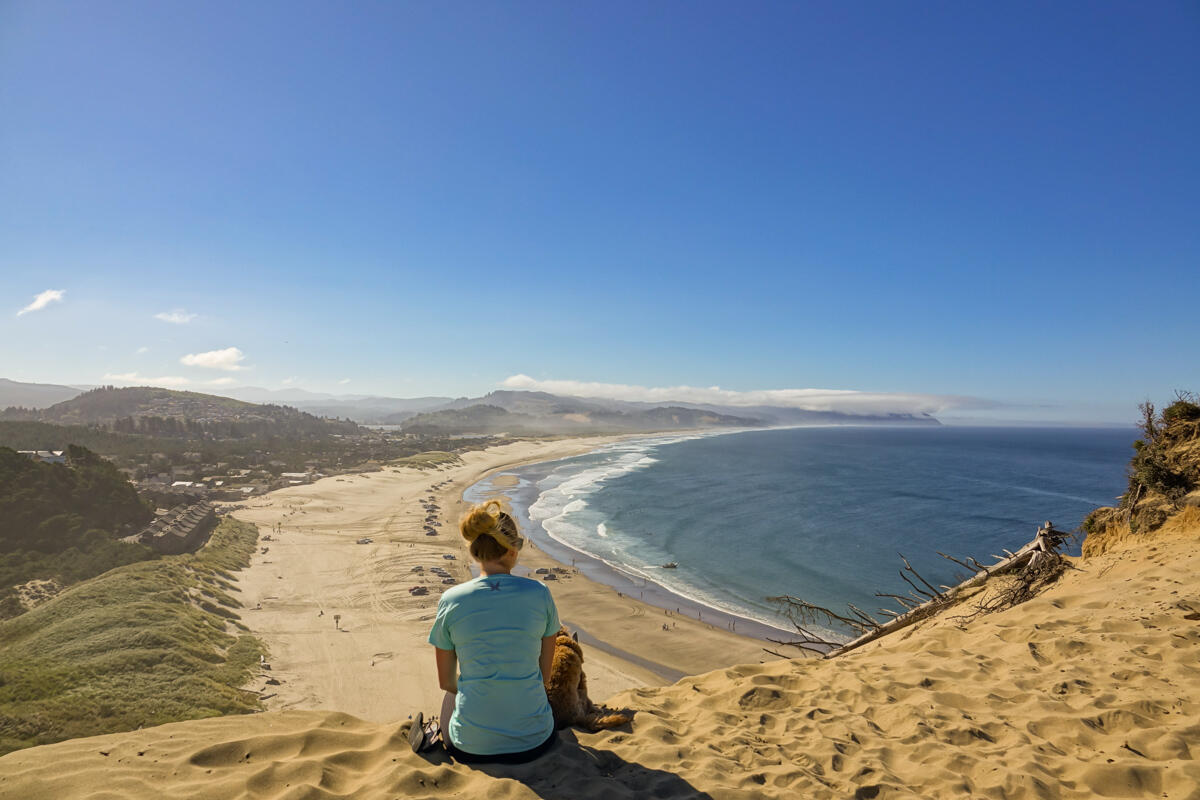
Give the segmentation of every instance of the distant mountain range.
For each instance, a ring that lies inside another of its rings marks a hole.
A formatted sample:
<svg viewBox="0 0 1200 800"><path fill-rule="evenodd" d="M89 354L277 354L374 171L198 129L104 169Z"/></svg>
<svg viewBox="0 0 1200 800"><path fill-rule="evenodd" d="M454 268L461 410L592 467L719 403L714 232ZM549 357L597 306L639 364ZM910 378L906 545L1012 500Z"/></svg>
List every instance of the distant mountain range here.
<svg viewBox="0 0 1200 800"><path fill-rule="evenodd" d="M345 418L364 425L399 425L409 432L551 434L581 432L611 432L724 427L766 427L800 425L859 424L939 425L938 419L926 414L856 414L776 406L727 406L681 402L648 403L561 396L541 392L499 390L477 398L416 397L406 398L316 393L296 388L272 390L246 386L226 391L223 396L157 389L106 389L107 393L74 404L67 402L81 396L81 390L74 387L23 383L0 379L0 409L10 406L45 409L36 418L65 423L109 422L117 417L170 414L182 418L228 418L230 414L275 419L279 413L254 410L287 406L315 417ZM240 404L236 413L230 404Z"/></svg>
<svg viewBox="0 0 1200 800"><path fill-rule="evenodd" d="M476 434L554 434L636 432L723 427L754 427L755 420L705 411L669 406L625 411L590 408L587 404L540 393L509 392L508 395L536 395L530 398L518 397L502 398L512 405L529 409L525 411L511 411L501 406L486 402L498 392L483 398L485 402L421 413L403 422L403 430L416 433L435 434L471 433Z"/></svg>
<svg viewBox="0 0 1200 800"><path fill-rule="evenodd" d="M734 427L769 427L812 424L941 424L930 415L888 414L863 415L772 406L723 406L671 402L656 404L593 398L566 397L542 392L499 390L478 398L460 398L402 421L405 430L482 433L500 430L539 430L550 433L590 431L626 431Z"/></svg>

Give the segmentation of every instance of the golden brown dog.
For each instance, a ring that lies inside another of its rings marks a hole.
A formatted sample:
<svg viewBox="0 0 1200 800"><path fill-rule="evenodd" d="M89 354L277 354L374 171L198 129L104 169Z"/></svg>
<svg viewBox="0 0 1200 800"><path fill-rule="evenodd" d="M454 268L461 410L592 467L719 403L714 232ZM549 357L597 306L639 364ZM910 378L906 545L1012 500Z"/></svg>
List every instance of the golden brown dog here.
<svg viewBox="0 0 1200 800"><path fill-rule="evenodd" d="M631 721L630 717L596 705L588 697L583 669L583 657L581 644L562 627L557 634L550 676L546 683L547 694L557 728L562 729L574 725L591 732L617 727Z"/></svg>

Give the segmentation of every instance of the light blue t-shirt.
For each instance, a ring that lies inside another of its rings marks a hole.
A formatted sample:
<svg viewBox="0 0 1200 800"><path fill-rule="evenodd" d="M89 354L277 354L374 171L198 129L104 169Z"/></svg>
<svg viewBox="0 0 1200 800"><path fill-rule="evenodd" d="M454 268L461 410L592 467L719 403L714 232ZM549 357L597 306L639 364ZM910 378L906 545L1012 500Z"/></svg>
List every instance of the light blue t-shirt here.
<svg viewBox="0 0 1200 800"><path fill-rule="evenodd" d="M542 638L556 633L560 627L557 611L548 588L542 582L506 574L477 577L442 594L428 641L439 649L456 651L459 671L455 709L447 726L453 746L472 754L485 755L522 752L540 745L554 730L553 715L547 699L539 663Z"/></svg>

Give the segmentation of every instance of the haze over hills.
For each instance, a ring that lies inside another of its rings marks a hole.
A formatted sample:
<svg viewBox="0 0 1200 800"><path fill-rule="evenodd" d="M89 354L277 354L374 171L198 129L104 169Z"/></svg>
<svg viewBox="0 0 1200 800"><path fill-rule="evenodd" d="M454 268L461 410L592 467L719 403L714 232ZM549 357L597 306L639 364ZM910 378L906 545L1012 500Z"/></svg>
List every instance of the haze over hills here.
<svg viewBox="0 0 1200 800"><path fill-rule="evenodd" d="M233 414L278 419L285 406L308 415L352 420L363 425L414 425L413 429L451 433L495 432L497 425L528 434L608 430L619 431L720 426L759 427L816 424L900 424L939 425L938 419L927 413L858 413L767 405L739 406L669 400L649 402L558 395L542 391L496 390L480 397L449 398L434 396L406 398L318 393L294 387L272 390L243 386L215 395L163 389L110 390L126 394L96 395L89 391L87 400L32 406L30 400L71 394L67 401L80 400L81 392L71 387L3 381L0 385L0 408L15 406L44 409L35 419L68 424L106 423L123 416L227 417ZM470 414L457 413L473 407L487 407L505 412L475 411ZM253 410L260 408L276 409L268 412Z"/></svg>
<svg viewBox="0 0 1200 800"><path fill-rule="evenodd" d="M244 386L221 391L221 395L253 403L284 404L317 416L350 419L360 424L394 424L420 412L442 407L453 399L449 397L437 396L410 398L398 398L364 394L336 394L310 391L297 387L287 387L278 389Z"/></svg>
<svg viewBox="0 0 1200 800"><path fill-rule="evenodd" d="M680 402L675 405L685 408L722 413L737 413L758 419L763 424L771 426L846 424L896 424L941 425L937 418L927 413L887 413L857 414L845 412L803 409L780 406L723 406Z"/></svg>
<svg viewBox="0 0 1200 800"><path fill-rule="evenodd" d="M262 403L283 403L318 416L350 419L360 424L395 424L420 412L442 407L452 399L448 397L436 397L399 398L354 394L341 395L313 392L294 387L272 390L255 387L238 387L223 391L224 395L251 402Z"/></svg>
<svg viewBox="0 0 1200 800"><path fill-rule="evenodd" d="M29 383L0 378L0 409L11 407L36 408L45 408L79 395L83 390L79 388L64 385Z"/></svg>

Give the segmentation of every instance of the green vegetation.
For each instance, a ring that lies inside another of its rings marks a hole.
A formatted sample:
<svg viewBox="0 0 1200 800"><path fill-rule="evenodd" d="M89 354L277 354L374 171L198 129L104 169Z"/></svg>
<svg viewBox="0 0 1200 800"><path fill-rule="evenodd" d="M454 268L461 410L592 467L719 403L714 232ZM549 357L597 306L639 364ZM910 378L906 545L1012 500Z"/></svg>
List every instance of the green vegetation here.
<svg viewBox="0 0 1200 800"><path fill-rule="evenodd" d="M409 466L421 469L433 468L445 465L452 465L461 463L461 458L457 453L434 450L409 456L390 462L391 466Z"/></svg>
<svg viewBox="0 0 1200 800"><path fill-rule="evenodd" d="M115 388L108 386L91 390L43 410L8 408L0 415L7 419L28 420L65 424L99 425L116 433L135 434L173 438L262 438L268 436L286 436L294 438L318 438L332 434L353 434L359 430L354 422L320 418L287 406L254 404L220 396L150 387Z"/></svg>
<svg viewBox="0 0 1200 800"><path fill-rule="evenodd" d="M81 445L112 459L117 466L131 470L138 479L183 466L196 469L188 478L203 477L205 467L223 472L233 469L261 470L275 476L286 471L303 471L310 467L329 472L350 471L367 462L383 462L432 450L458 450L482 448L493 444L490 440L454 439L444 435L415 436L363 428L353 435L332 434L321 437L298 437L275 435L258 438L171 437L136 433L115 433L108 429L78 425L61 425L29 420L0 420L0 445L19 450L61 450L72 444Z"/></svg>
<svg viewBox="0 0 1200 800"><path fill-rule="evenodd" d="M1158 493L1177 509L1183 497L1200 484L1200 471L1196 464L1180 458L1175 451L1178 444L1195 438L1200 421L1200 408L1193 393L1179 392L1175 402L1168 406L1156 417L1154 405L1148 401L1140 406L1143 416L1141 426L1143 438L1134 442L1135 453L1129 467L1129 488L1122 501L1123 507L1133 507L1146 493ZM1149 527L1161 524L1161 518Z"/></svg>
<svg viewBox="0 0 1200 800"><path fill-rule="evenodd" d="M60 585L68 585L97 575L115 567L151 558L154 554L144 546L117 541L118 536L131 534L152 519L152 508L139 498L136 491L116 468L85 448L72 445L67 448L67 465L40 463L7 448L0 447L0 618L13 616L23 610L11 587L35 579L56 579Z"/></svg>
<svg viewBox="0 0 1200 800"><path fill-rule="evenodd" d="M69 444L75 444L99 453L112 454L130 453L144 451L147 445L158 445L153 449L162 451L164 446L169 448L173 445L183 451L182 443L143 439L139 442L131 437L111 433L102 429L78 425L60 425L28 420L18 421L0 419L0 444L18 450L62 450ZM137 441L137 448L128 446Z"/></svg>
<svg viewBox="0 0 1200 800"><path fill-rule="evenodd" d="M1178 391L1175 401L1159 412L1151 402L1141 404L1142 419L1139 423L1143 436L1133 444L1135 453L1129 464L1129 485L1117 508L1096 508L1084 521L1082 528L1088 534L1099 534L1114 524L1127 524L1129 533L1152 531L1160 526L1174 513L1180 510L1186 497L1200 487L1200 403L1195 393Z"/></svg>
<svg viewBox="0 0 1200 800"><path fill-rule="evenodd" d="M151 518L152 510L140 500L135 490L116 468L85 448L72 445L67 448L67 465L36 462L8 448L0 448L0 540L0 549L9 550L24 548L56 553L84 530L102 530L110 533L144 524Z"/></svg>
<svg viewBox="0 0 1200 800"><path fill-rule="evenodd" d="M429 434L433 433L492 432L503 430L521 430L533 422L535 418L524 414L513 414L502 408L490 405L476 405L460 409L450 409L419 414L402 423L402 429L407 432Z"/></svg>
<svg viewBox="0 0 1200 800"><path fill-rule="evenodd" d="M215 530L207 546L198 552L120 567L78 585L17 618L0 623L0 753L30 746L176 721L261 710L257 697L238 688L247 681L264 648L256 638L245 634L236 612L241 604L229 594L231 573L248 565L259 535L255 526L226 517Z"/></svg>
<svg viewBox="0 0 1200 800"><path fill-rule="evenodd" d="M1176 401L1162 410L1162 426L1170 428L1174 423L1179 423L1200 421L1200 397L1191 392L1179 392Z"/></svg>

